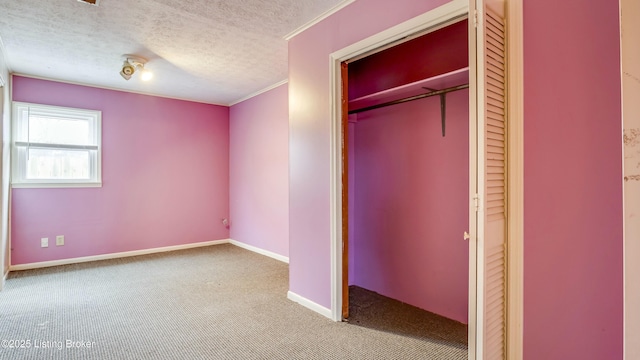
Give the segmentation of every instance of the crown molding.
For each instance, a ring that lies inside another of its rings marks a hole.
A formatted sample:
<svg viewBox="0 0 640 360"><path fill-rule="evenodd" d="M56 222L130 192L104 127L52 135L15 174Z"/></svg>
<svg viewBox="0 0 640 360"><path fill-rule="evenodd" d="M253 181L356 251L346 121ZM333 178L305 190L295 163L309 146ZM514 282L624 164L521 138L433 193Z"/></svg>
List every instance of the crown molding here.
<svg viewBox="0 0 640 360"><path fill-rule="evenodd" d="M299 34L310 28L318 23L356 1L354 0L344 0L336 5L305 24L284 36L284 39L288 41L290 40Z"/></svg>
<svg viewBox="0 0 640 360"><path fill-rule="evenodd" d="M230 107L245 101L262 94L278 87L287 83L288 83L288 79L284 79L284 80L278 82L274 84L255 92L237 100L232 102L227 105Z"/></svg>

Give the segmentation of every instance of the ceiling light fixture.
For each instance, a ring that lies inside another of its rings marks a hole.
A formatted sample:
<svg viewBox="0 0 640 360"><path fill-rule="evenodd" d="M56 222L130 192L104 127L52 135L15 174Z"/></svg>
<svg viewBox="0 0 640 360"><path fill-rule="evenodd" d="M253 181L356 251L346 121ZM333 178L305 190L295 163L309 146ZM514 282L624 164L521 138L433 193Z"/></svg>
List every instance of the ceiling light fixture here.
<svg viewBox="0 0 640 360"><path fill-rule="evenodd" d="M153 77L153 73L143 67L148 61L142 57L130 55L125 55L125 60L123 64L121 69L120 74L125 80L129 80L136 71L140 71L142 81L147 81Z"/></svg>
<svg viewBox="0 0 640 360"><path fill-rule="evenodd" d="M99 6L99 1L101 0L78 0L78 2L80 2L96 6Z"/></svg>

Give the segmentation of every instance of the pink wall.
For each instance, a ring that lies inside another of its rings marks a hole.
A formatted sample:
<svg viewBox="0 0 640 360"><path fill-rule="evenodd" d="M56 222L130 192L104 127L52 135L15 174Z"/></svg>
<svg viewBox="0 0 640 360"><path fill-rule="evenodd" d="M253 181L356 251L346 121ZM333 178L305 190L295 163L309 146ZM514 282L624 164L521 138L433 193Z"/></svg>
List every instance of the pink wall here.
<svg viewBox="0 0 640 360"><path fill-rule="evenodd" d="M469 150L468 143L469 119L468 90L447 94L447 137L441 135L439 98L433 97L371 111L359 113L355 131L356 180L355 185L355 238L352 243L356 246L354 284L467 324L468 302L468 243L460 236L468 227Z"/></svg>
<svg viewBox="0 0 640 360"><path fill-rule="evenodd" d="M623 334L622 193L621 114L618 1L597 1L585 6L584 1L574 0L564 1L541 0L524 2L525 156L524 351L525 359L621 359Z"/></svg>
<svg viewBox="0 0 640 360"><path fill-rule="evenodd" d="M228 108L223 107L13 76L13 99L19 101L102 110L102 166L103 186L99 188L12 189L12 264L20 264L191 243L228 238L229 233L219 220L229 215L229 137ZM54 241L56 235L65 235L65 245L57 248ZM40 248L40 237L50 237L49 248Z"/></svg>
<svg viewBox="0 0 640 360"><path fill-rule="evenodd" d="M230 112L230 188L231 238L244 243L285 256L289 256L289 217L288 140L288 87L286 84L231 107Z"/></svg>
<svg viewBox="0 0 640 360"><path fill-rule="evenodd" d="M329 55L333 52L443 4L445 0L427 0L423 1L401 0L392 2L385 0L361 0L353 3L289 41L289 109L290 123L289 127L290 145L290 291L330 309L330 189L329 164L330 156Z"/></svg>

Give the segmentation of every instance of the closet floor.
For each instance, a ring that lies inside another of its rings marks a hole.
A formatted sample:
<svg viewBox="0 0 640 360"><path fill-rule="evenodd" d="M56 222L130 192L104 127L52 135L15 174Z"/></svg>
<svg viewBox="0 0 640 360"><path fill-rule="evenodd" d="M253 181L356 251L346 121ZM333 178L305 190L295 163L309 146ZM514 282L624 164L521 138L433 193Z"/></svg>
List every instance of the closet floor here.
<svg viewBox="0 0 640 360"><path fill-rule="evenodd" d="M466 350L468 341L468 329L467 325L381 295L372 291L355 286L349 286L349 324L368 328L432 342L441 342L445 345Z"/></svg>

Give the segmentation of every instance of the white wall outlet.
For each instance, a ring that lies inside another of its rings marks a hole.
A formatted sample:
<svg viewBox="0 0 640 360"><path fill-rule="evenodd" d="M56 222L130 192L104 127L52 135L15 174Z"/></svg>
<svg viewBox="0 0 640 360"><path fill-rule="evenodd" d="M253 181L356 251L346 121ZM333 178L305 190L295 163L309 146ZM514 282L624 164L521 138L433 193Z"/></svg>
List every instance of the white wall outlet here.
<svg viewBox="0 0 640 360"><path fill-rule="evenodd" d="M41 238L41 247L45 248L48 247L48 238Z"/></svg>
<svg viewBox="0 0 640 360"><path fill-rule="evenodd" d="M60 235L56 236L56 246L63 246L64 244L64 235Z"/></svg>

